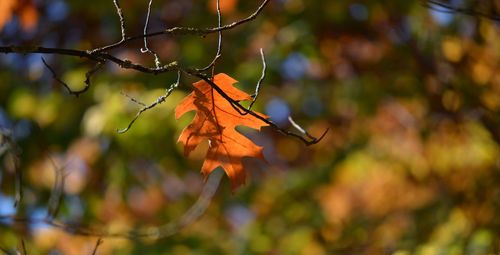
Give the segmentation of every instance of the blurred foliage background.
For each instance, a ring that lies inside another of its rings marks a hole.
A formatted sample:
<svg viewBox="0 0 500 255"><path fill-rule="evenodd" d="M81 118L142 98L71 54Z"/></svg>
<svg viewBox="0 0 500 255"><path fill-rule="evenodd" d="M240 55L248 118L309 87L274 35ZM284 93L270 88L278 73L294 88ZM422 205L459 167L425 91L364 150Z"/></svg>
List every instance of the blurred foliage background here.
<svg viewBox="0 0 500 255"><path fill-rule="evenodd" d="M268 74L255 109L264 112L282 127L289 127L287 116L291 115L315 136L327 128L331 130L322 142L310 147L268 129L245 133L264 148L267 164L251 160L248 184L232 193L226 178L206 214L197 222L170 238L154 242L105 239L97 254L333 254L498 254L500 249L500 24L487 18L460 14L429 8L419 1L374 1L274 0L255 21L223 33L223 56L217 64L216 72L226 72L241 82L239 87L251 94L262 70L258 48L263 48L267 56ZM0 213L42 218L47 214L48 200L55 180L54 169L63 169L67 176L59 218L68 222L117 229L165 223L180 216L196 199L203 185L200 169L205 151L199 150L185 159L176 138L191 117L175 120L173 110L195 80L183 76L182 84L165 103L143 114L128 133L120 135L115 130L125 127L140 107L128 99L123 92L146 103L154 101L176 78L176 74L146 75L109 65L97 73L88 92L75 99L54 80L37 55L1 54L0 59L0 128L11 131L21 152L20 168L24 175L24 202L17 212L14 206L14 175L12 155L2 150L0 174ZM91 49L118 41L120 37L119 23L112 1L56 0L1 0L0 5L0 44ZM97 238L75 236L39 223L23 225L4 220L0 222L0 249L14 252L24 240L28 254L92 254ZM149 32L177 26L207 27L216 25L215 1L170 0L153 2ZM151 38L150 44L165 63L175 60L187 66L202 67L210 62L216 51L217 35ZM62 79L75 88L81 86L91 65L81 59L45 54L47 61ZM127 0L122 2L128 35L142 34L148 1ZM253 12L259 3L254 1L221 0L224 23L229 23ZM140 39L112 52L119 56L148 65L154 66L152 55L140 54ZM487 14L499 13L500 1L449 1L449 4L473 8Z"/></svg>

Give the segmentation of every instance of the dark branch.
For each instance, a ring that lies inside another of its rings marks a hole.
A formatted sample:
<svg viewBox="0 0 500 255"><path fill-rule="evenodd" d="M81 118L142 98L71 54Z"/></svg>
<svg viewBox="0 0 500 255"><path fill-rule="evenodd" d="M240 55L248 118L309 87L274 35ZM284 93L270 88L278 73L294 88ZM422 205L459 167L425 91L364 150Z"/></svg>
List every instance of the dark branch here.
<svg viewBox="0 0 500 255"><path fill-rule="evenodd" d="M98 238L96 242L96 244L92 253L92 255L96 255L97 253L97 251L99 247L103 242L103 239L102 238Z"/></svg>
<svg viewBox="0 0 500 255"><path fill-rule="evenodd" d="M81 90L77 90L75 91L70 88L69 85L59 78L56 73L54 69L47 63L43 57L42 56L42 61L44 65L48 68L52 75L52 78L64 87L68 92L69 93L77 97L82 94L86 92L90 87L91 86L90 79L92 75L102 67L105 61L105 60L101 62L97 62L96 65L85 74L86 79L84 80L85 86Z"/></svg>
<svg viewBox="0 0 500 255"><path fill-rule="evenodd" d="M451 13L458 13L474 17L480 17L489 19L495 21L500 21L500 16L498 15L484 13L471 8L460 7L456 7L446 3L440 2L442 1L429 0L425 0L422 4L427 7L433 10L442 12Z"/></svg>
<svg viewBox="0 0 500 255"><path fill-rule="evenodd" d="M0 47L0 53L18 53L25 54L32 53L55 54L82 57L100 63L107 61L114 63L125 69L132 69L140 72L147 73L158 74L171 71L181 71L204 80L208 83L222 96L241 114L249 114L259 119L281 133L290 136L298 138L307 145L317 144L323 138L327 130L318 138L311 136L307 136L309 139L304 138L303 136L283 129L268 119L257 114L250 109L244 107L230 97L224 92L205 75L200 70L182 67L175 61L158 68L152 68L137 64L125 59L120 59L104 51L121 46L124 42L140 38L150 37L162 34L179 35L204 35L231 29L254 19L264 8L268 4L270 0L264 0L257 10L252 14L246 18L224 26L219 26L215 28L201 29L194 28L178 27L159 32L126 38L122 43L107 46L91 51L86 51L70 49L35 47L18 47L14 46L6 47ZM159 98L149 106L145 107L138 112L127 128L118 131L120 133L126 132L132 126L135 121L144 111L148 110L161 103L169 96L171 92L176 86L167 89L167 93ZM257 85L256 93L254 96L254 101L257 96L260 85L265 76L265 60L262 52L263 64L263 74ZM70 88L56 76L54 71L44 62L51 71L55 79L67 88ZM213 64L217 60L217 56L220 55L221 43L219 42L218 53L214 59ZM219 22L220 24L220 10L218 10ZM78 94L83 92L72 92Z"/></svg>
<svg viewBox="0 0 500 255"><path fill-rule="evenodd" d="M166 35L205 35L231 29L255 19L258 15L271 0L264 0L263 2L256 11L246 18L239 20L228 25L202 29L185 27L176 27L162 31L128 37L120 42L100 48L88 51L72 49L42 47L36 46L0 46L0 53L34 54L33 53L64 55L85 58L95 62L99 62L103 63L109 61L125 69L133 69L137 71L145 73L158 74L176 70L177 72L180 68L176 61L170 63L166 65L153 68L134 63L126 59L121 59L105 52L105 51L122 46L126 42L138 39L142 39L165 34ZM115 0L114 4L118 4Z"/></svg>
<svg viewBox="0 0 500 255"><path fill-rule="evenodd" d="M154 32L143 35L138 35L125 38L123 41L110 45L95 49L88 53L94 53L108 51L115 48L119 47L128 42L146 37L153 37L161 35L173 35L171 36L180 35L196 35L201 36L219 32L220 31L229 30L253 20L257 17L264 8L271 0L264 0L257 10L249 16L247 18L239 20L227 25L210 28L204 28L204 29L189 27L176 27L168 29L161 31Z"/></svg>

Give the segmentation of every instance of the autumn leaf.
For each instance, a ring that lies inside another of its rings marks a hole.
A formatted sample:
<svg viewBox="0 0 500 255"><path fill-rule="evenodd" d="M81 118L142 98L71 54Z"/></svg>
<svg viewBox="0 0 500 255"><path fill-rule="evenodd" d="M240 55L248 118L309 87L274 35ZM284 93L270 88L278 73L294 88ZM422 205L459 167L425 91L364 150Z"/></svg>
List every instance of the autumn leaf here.
<svg viewBox="0 0 500 255"><path fill-rule="evenodd" d="M245 182L246 174L242 159L245 157L253 157L263 159L262 151L262 147L256 145L251 141L236 130L236 127L242 125L255 129L259 129L267 124L249 114L243 115L236 111L231 104L216 91L206 81L199 81L194 84L193 92L186 97L176 108L175 113L177 119L187 112L195 110L196 114L192 122L185 128L180 136L178 141L184 143L184 152L186 156L198 146L203 140L209 140L209 147L201 171L205 178L219 165L223 168L230 179L232 188L236 188ZM226 74L221 73L214 76L213 81L217 85L229 96L236 101L251 100L249 95L233 86L237 81ZM264 114L256 113L260 115L267 118Z"/></svg>

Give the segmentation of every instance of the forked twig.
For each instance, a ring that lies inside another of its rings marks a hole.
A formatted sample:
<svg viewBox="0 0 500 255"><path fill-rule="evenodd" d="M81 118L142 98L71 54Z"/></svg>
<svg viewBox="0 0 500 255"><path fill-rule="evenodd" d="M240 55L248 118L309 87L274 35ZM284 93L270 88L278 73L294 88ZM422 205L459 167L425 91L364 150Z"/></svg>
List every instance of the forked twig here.
<svg viewBox="0 0 500 255"><path fill-rule="evenodd" d="M142 105L144 105L144 107L137 112L135 116L129 123L127 127L116 131L120 134L122 134L126 132L131 128L135 121L139 118L142 113L148 110L153 108L159 104L163 103L179 85L181 76L181 72L179 70L177 78L177 81L174 83L167 89L166 90L165 94L157 98L154 102L147 106L142 103L140 103L136 100L132 98L132 101Z"/></svg>
<svg viewBox="0 0 500 255"><path fill-rule="evenodd" d="M179 27L170 28L162 31L152 32L145 35L139 35L127 37L123 41L113 44L98 48L88 51L88 53L92 53L105 52L115 48L119 47L128 42L146 37L153 37L161 35L207 35L212 33L216 33L220 31L229 30L248 22L256 18L270 1L271 0L264 0L258 8L251 14L245 18L231 23L226 25L216 27L208 28Z"/></svg>

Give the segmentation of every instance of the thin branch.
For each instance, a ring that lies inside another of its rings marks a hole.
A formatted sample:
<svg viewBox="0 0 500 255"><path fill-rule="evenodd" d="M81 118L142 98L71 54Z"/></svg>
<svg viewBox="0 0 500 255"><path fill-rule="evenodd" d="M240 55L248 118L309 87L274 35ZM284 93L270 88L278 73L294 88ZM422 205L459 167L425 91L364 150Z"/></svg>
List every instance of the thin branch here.
<svg viewBox="0 0 500 255"><path fill-rule="evenodd" d="M238 26L246 23L254 19L261 13L264 8L271 0L264 0L254 13L245 18L223 26L208 28L203 29L190 27L177 27L166 29L166 30L149 33L145 35L139 35L127 37L121 42L99 48L94 49L88 52L91 53L95 53L108 51L112 49L117 48L128 42L146 37L153 37L161 35L199 35L197 36L207 35L212 33L216 33L220 31L229 30Z"/></svg>
<svg viewBox="0 0 500 255"><path fill-rule="evenodd" d="M127 60L123 60L106 53L89 53L85 51L66 49L55 49L38 47L32 53L60 54L65 55L78 56L101 62L108 60L117 64L122 68L127 69L133 69L145 73L151 73L156 74L175 70L183 72L206 81L208 83L222 96L241 114L249 114L259 119L269 125L276 130L285 135L296 137L302 141L307 145L317 144L324 136L327 133L328 129L318 138L309 140L299 135L280 128L274 123L267 119L244 107L230 97L221 89L208 77L204 74L194 69L182 67L175 61L159 69L146 67L138 64L133 63ZM143 112L163 102L169 94L167 89L167 94L161 97L150 106L140 110L127 128L118 131L121 133L126 132L140 115ZM15 47L0 47L0 52L4 52L8 53L17 52ZM74 92L78 94L83 92ZM52 69L53 74L55 74Z"/></svg>
<svg viewBox="0 0 500 255"><path fill-rule="evenodd" d="M53 54L58 55L73 56L87 59L96 62L103 62L97 66L102 66L106 61L110 61L117 65L121 68L126 69L132 69L144 73L158 74L171 71L177 70L179 69L178 64L176 61L167 64L160 68L152 68L144 66L139 64L133 63L130 60L118 58L110 54L104 53L90 53L87 51L80 50L59 48L37 47L9 46L0 46L0 53L10 54L8 53L27 54L39 53L44 54Z"/></svg>
<svg viewBox="0 0 500 255"><path fill-rule="evenodd" d="M495 21L500 21L500 16L498 15L488 14L481 12L475 10L470 8L456 7L449 4L444 3L440 1L430 0L425 0L421 3L425 6L432 9L432 10L439 11L447 13L459 13L470 16L475 17L481 17L489 19ZM443 9L435 8L439 7Z"/></svg>
<svg viewBox="0 0 500 255"><path fill-rule="evenodd" d="M247 110L249 110L249 112L257 99L259 94L261 85L264 80L266 76L266 67L267 67L264 53L262 48L260 48L260 51L262 63L262 71L261 76L257 83L256 87L255 92L252 96L252 101L248 107Z"/></svg>
<svg viewBox="0 0 500 255"><path fill-rule="evenodd" d="M290 116L289 115L288 119L291 125L296 129L302 134L310 138L311 139L316 139L311 135L307 132L307 131L294 121L292 117Z"/></svg>
<svg viewBox="0 0 500 255"><path fill-rule="evenodd" d="M42 61L45 66L51 72L52 76L52 78L64 87L68 92L69 93L77 97L83 93L85 93L89 89L91 85L90 80L91 76L97 71L104 65L105 60L96 62L96 65L85 74L86 79L84 80L85 86L81 90L77 90L75 91L70 88L69 85L59 78L56 73L54 69L47 63L43 57L42 56Z"/></svg>
<svg viewBox="0 0 500 255"><path fill-rule="evenodd" d="M0 46L0 53L6 53L31 54L35 53L74 56L88 59L97 62L105 62L106 60L112 62L125 69L133 69L139 72L157 74L180 69L176 61L160 67L151 68L138 64L137 64L125 59L120 59L112 55L104 52L121 46L126 42L147 37L152 37L160 35L205 35L231 29L248 22L256 18L270 1L271 0L264 0L257 10L249 16L247 18L236 21L228 25L202 29L186 27L176 27L161 31L129 37L127 37L121 42L95 49L86 51L82 50L58 48L54 48L34 46Z"/></svg>
<svg viewBox="0 0 500 255"><path fill-rule="evenodd" d="M222 96L231 103L234 109L241 114L249 114L264 122L279 132L299 139L307 145L311 145L320 141L328 131L328 129L318 138L313 138L307 139L302 136L280 128L274 123L266 118L244 107L230 97L215 84L212 82L211 78L202 73L198 70L179 66L176 60L159 68L152 68L137 64L125 59L120 59L104 51L121 46L122 43L103 47L92 51L86 51L70 49L35 47L22 47L16 46L4 47L0 47L0 53L20 53L24 54L31 53L56 54L82 57L97 62L101 62L110 61L125 69L132 69L140 72L156 74L172 71L181 71L190 75L204 80L208 83ZM264 8L268 4L270 0L264 0L257 10L252 14L246 18L224 26L219 26L215 28L201 29L196 28L176 27L159 32L151 33L144 35L126 38L124 42L140 38L149 37L163 34L178 35L205 35L230 29L254 19ZM150 105L141 109L127 127L117 132L121 133L126 132L143 112L150 109L163 102L169 96L171 92L178 84L167 90L166 94L160 97ZM65 83L58 79L53 70L47 65L52 72L54 78L64 85ZM260 84L258 83L257 89L260 89ZM69 88L66 84L65 87Z"/></svg>
<svg viewBox="0 0 500 255"><path fill-rule="evenodd" d="M121 41L124 41L126 37L125 26L124 22L124 18L122 10L119 4L119 0L113 0L114 5L116 9L117 13L119 17L120 26L121 30Z"/></svg>
<svg viewBox="0 0 500 255"><path fill-rule="evenodd" d="M126 128L121 129L116 131L120 134L122 134L126 132L131 128L135 121L139 118L142 113L157 106L159 104L163 103L179 85L181 76L181 72L179 70L177 78L177 81L174 83L167 89L166 90L165 94L157 98L154 102L149 105L145 106L137 112L135 116ZM138 102L137 100L133 99L131 100L134 102Z"/></svg>
<svg viewBox="0 0 500 255"><path fill-rule="evenodd" d="M56 73L52 67L48 64L47 63L43 57L41 59L46 68L51 72L52 76L52 78L60 84L67 89L67 91L71 94L75 93L74 91L72 91L68 84L67 84L59 78L58 77ZM76 94L77 93L76 95L78 95L78 92L77 90Z"/></svg>
<svg viewBox="0 0 500 255"><path fill-rule="evenodd" d="M146 107L146 104L134 98L122 91L120 93L124 96L126 97L133 102L139 105Z"/></svg>
<svg viewBox="0 0 500 255"><path fill-rule="evenodd" d="M96 242L96 244L92 253L92 255L96 255L97 253L97 251L99 247L103 242L103 239L102 238L98 238Z"/></svg>
<svg viewBox="0 0 500 255"><path fill-rule="evenodd" d="M203 29L187 27L176 27L161 31L133 36L124 38L121 42L99 48L92 50L82 50L33 46L0 46L0 53L6 53L31 54L35 53L48 54L53 54L79 57L88 59L97 62L105 62L106 60L112 62L125 69L133 69L139 72L157 74L167 72L179 69L177 62L175 61L163 66L152 68L146 67L142 65L134 63L126 59L120 59L110 54L107 54L106 51L122 46L125 43L134 40L147 38L162 35L206 35L226 30L229 30L246 23L256 18L270 1L271 0L264 0L257 10L246 18L239 20L227 25Z"/></svg>
<svg viewBox="0 0 500 255"><path fill-rule="evenodd" d="M152 0L150 0L148 4L146 19L143 31L144 41L144 47L140 49L141 53L149 53L153 55L154 57L155 64L156 68L160 68L161 64L160 60L157 53L149 48L148 45L146 34L147 34L147 28L148 28L151 11Z"/></svg>
<svg viewBox="0 0 500 255"><path fill-rule="evenodd" d="M86 85L84 89L83 89L81 93L83 93L88 90L88 89L91 85L90 82L90 78L99 70L103 67L106 61L106 60L102 61L98 61L90 70L86 72L85 76L86 78L84 82Z"/></svg>
<svg viewBox="0 0 500 255"><path fill-rule="evenodd" d="M117 42L107 46L106 47L114 48L119 46L126 42L128 38L126 35L125 29L125 25L123 13L121 8L119 4L119 0L113 0L114 5L116 10L119 17L120 26L121 32L121 37L120 41ZM94 50L90 52L94 53L96 51Z"/></svg>
<svg viewBox="0 0 500 255"><path fill-rule="evenodd" d="M214 74L215 65L217 61L221 56L222 46L222 31L218 31L218 41L217 50L216 54L213 59L209 65L203 68L199 69L196 70L201 72L204 71L205 71L211 68L212 68L212 76L213 78ZM221 27L222 22L221 15L220 4L220 0L217 0L216 3L216 8L218 19L218 27Z"/></svg>

